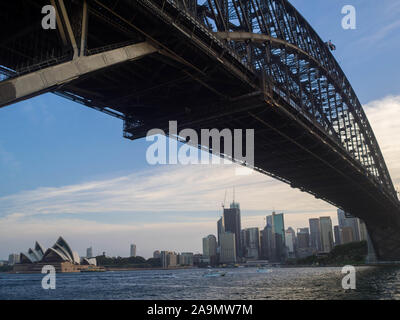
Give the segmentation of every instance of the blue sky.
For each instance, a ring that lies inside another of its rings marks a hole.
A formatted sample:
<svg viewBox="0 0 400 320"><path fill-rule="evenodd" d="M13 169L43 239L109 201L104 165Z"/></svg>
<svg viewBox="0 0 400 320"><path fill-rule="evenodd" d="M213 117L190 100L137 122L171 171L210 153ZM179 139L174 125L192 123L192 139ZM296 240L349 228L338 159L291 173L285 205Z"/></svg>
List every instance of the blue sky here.
<svg viewBox="0 0 400 320"><path fill-rule="evenodd" d="M39 97L0 109L0 259L6 259L9 253L27 250L37 238L49 247L61 233L83 256L86 247L92 245L96 254L105 251L111 255L127 255L131 241L138 245L138 254L150 256L154 249L167 249L181 251L201 251L201 236L216 232L216 222L221 212L221 204L226 189L236 185L236 199L241 202L243 226L264 225L264 216L274 209L286 212L286 226L300 227L306 226L308 217L331 215L335 222L335 208L267 177L256 174L249 176L235 176L233 168L165 166L156 167L146 164L145 154L148 142L141 140L133 142L122 137L122 121L51 94L46 94ZM400 61L397 56L400 51L400 3L396 0L331 1L309 0L291 0L293 4L311 24L324 40L332 40L338 47L334 54L348 77L365 108L382 148L396 184L400 176L397 161L400 149L393 138L399 132L397 119L400 115ZM357 13L357 30L343 30L341 26L341 8L348 3L356 7Z"/></svg>

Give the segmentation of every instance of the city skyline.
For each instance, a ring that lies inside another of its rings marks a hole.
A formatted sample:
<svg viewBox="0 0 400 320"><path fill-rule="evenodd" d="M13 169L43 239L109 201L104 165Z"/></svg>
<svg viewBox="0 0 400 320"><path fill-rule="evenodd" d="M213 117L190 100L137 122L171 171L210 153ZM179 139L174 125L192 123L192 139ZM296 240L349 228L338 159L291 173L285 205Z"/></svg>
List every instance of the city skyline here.
<svg viewBox="0 0 400 320"><path fill-rule="evenodd" d="M254 227L244 227L239 233L241 237L238 256L235 249L236 233L229 230L233 226L223 226L221 232L218 236L211 234L202 238L202 252L185 252L173 250L154 250L152 256L147 258L154 258L161 257L163 267L167 268L171 262L167 257L170 253L178 259L171 265L179 265L178 261L182 256L189 255L192 262L183 264L193 265L193 256L199 256L202 261L214 266L220 264L242 262L249 260L268 260L272 262L280 262L284 263L287 259L300 258L319 253L329 253L337 245L360 241L368 239L366 226L361 220L337 208L337 217L338 225L333 225L330 217L310 218L309 227L297 228L297 232L290 226L284 228L285 222L284 213L278 213L274 212L270 215L266 216L264 228ZM224 214L217 222L217 234L220 230L219 225L224 216L231 213L230 209L239 209L238 223L240 224L240 203L233 201L228 209L224 209ZM93 247L88 247L84 256L76 252L76 257L91 258L99 256L118 257L114 255L109 255L105 252L93 255ZM20 262L21 257L27 253L9 253L8 263L12 265ZM319 245L313 238L312 234L315 230L315 223L318 223ZM130 244L130 253L128 257L136 257L136 244ZM326 250L324 242L324 237L330 238L330 247ZM265 233L268 227L273 229L271 236ZM35 248L39 248L43 254L44 250L36 241ZM323 221L329 221L328 229L324 228ZM283 247L279 248L276 241L283 241ZM285 238L280 238L281 227ZM273 236L275 240L263 238ZM60 235L59 240L65 241Z"/></svg>
<svg viewBox="0 0 400 320"><path fill-rule="evenodd" d="M35 238L50 246L53 237L62 234L76 242L72 244L82 254L90 244L101 251L121 253L134 236L139 254L143 251L147 257L157 245L152 238L154 233L166 238L165 249L188 251L187 247L199 247L198 241L204 234L215 233L215 218L220 216L220 206L225 190L235 186L238 199L242 206L242 227L262 226L263 221L258 221L274 210L285 212L285 218L294 220L286 223L295 229L307 226L308 218L330 215L334 226L335 208L323 202L268 177L257 173L247 176L236 176L234 167L178 166L150 167L145 160L146 141L132 142L121 138L121 121L49 94L2 109L0 120L0 174L2 178L0 185L0 258L5 260L9 253L25 247ZM340 3L321 3L310 5L304 0L292 1L322 37L333 40L338 48L334 53L356 90L377 138L396 188L400 183L400 168L398 164L400 145L396 138L400 132L400 100L399 75L392 71L398 69L399 63L396 54L400 42L396 15L400 7L387 1L363 6L357 1L359 28L353 32L345 32L340 25ZM387 63L379 67L375 62L383 57ZM374 68L367 71L366 65ZM183 245L183 239L190 239ZM322 17L318 12L326 13Z"/></svg>
<svg viewBox="0 0 400 320"><path fill-rule="evenodd" d="M104 254L104 253L108 256L116 257L119 256L124 257L137 256L141 256L147 259L153 257L155 251L185 252L186 251L174 248L175 249L160 246L152 249L153 251L143 255L136 253L137 248L136 244L129 243L129 251L123 248L124 254L115 254L112 252L108 252L101 248L97 248L91 243L90 247L86 247L82 244L80 244L80 247L85 247L85 249L81 251L86 253L80 255L80 250L77 250L79 256L84 257L91 257L100 256ZM260 233L267 224L267 217L273 215L282 216L283 221L285 225L287 215L283 212L276 213L274 209L270 214L268 213L264 218L262 223L258 222L260 224L254 225L246 224L241 228L241 232L246 230L253 229L258 229ZM308 221L301 221L297 219L295 220L304 227L297 227L293 228L292 225L287 225L284 229L285 233L289 229L295 230L304 228L308 229L307 225ZM215 229L215 232L210 232L207 237L202 237L203 240L210 236L214 236L217 244L218 225L218 221L213 223L217 225L217 226ZM192 252L196 254L202 253L204 249L204 243L200 243L199 249L194 250L189 248L187 251ZM335 213L335 216L331 218L332 220L332 231L334 226L341 223L338 218L338 213ZM12 252L10 251L4 259L0 257L0 261L2 260L6 261L8 256L14 254L18 254L21 251L15 250ZM317 219L322 217L316 213L312 218ZM235 202L230 205L241 205L237 202ZM134 255L132 255L132 246L134 246ZM297 231L294 235L297 236ZM221 213L221 217L224 215ZM95 250L92 250L94 246ZM140 247L138 252L140 253Z"/></svg>

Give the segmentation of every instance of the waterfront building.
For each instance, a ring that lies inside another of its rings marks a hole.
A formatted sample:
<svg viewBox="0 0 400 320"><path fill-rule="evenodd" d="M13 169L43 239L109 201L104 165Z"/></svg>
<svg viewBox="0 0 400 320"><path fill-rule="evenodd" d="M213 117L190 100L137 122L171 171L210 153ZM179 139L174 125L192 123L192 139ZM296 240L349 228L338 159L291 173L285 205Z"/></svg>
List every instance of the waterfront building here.
<svg viewBox="0 0 400 320"><path fill-rule="evenodd" d="M330 217L320 217L320 222L321 240L322 252L328 253L332 250L333 246L333 245L332 222Z"/></svg>
<svg viewBox="0 0 400 320"><path fill-rule="evenodd" d="M293 258L295 255L295 243L296 239L295 232L293 229L294 228L289 227L285 232L285 240L287 251L288 257Z"/></svg>
<svg viewBox="0 0 400 320"><path fill-rule="evenodd" d="M319 218L311 218L310 220L309 218L310 238L310 247L316 251L322 251L321 240L320 223Z"/></svg>
<svg viewBox="0 0 400 320"><path fill-rule="evenodd" d="M161 251L160 255L162 267L165 268L176 267L178 264L178 257L177 253L170 251Z"/></svg>
<svg viewBox="0 0 400 320"><path fill-rule="evenodd" d="M346 227L350 227L352 230L352 241L368 241L368 237L369 238L367 229L366 225L364 221L356 217L355 217L348 213L340 209L337 210L337 211L339 223L340 234L344 233L343 232L342 228ZM345 231L346 237L347 235L346 241L348 241L350 237L350 233L347 229Z"/></svg>
<svg viewBox="0 0 400 320"><path fill-rule="evenodd" d="M8 264L8 265L12 265L16 264L20 262L20 254L17 254L13 253L9 255Z"/></svg>
<svg viewBox="0 0 400 320"><path fill-rule="evenodd" d="M236 243L235 234L231 232L225 232L221 234L220 259L219 263L236 263L237 259L236 252Z"/></svg>
<svg viewBox="0 0 400 320"><path fill-rule="evenodd" d="M258 260L259 259L260 249L260 235L259 228L253 227L254 228L249 228L242 230L242 241L243 255L248 259L254 259Z"/></svg>
<svg viewBox="0 0 400 320"><path fill-rule="evenodd" d="M337 212L339 224L339 228L342 229L345 227L350 227L352 230L353 240L351 241L361 241L360 228L360 219L351 215L351 214L347 213L340 209L338 209Z"/></svg>
<svg viewBox="0 0 400 320"><path fill-rule="evenodd" d="M224 208L223 216L224 230L225 232L229 232L234 234L235 236L235 243L236 257L241 257L242 255L241 240L241 222L240 207L239 203L232 202L229 209L228 208Z"/></svg>
<svg viewBox="0 0 400 320"><path fill-rule="evenodd" d="M28 249L28 251L20 254L20 262L14 265L14 272L41 272L41 268L46 264L50 264L55 267L57 272L80 272L81 270L96 266L96 258L80 258L77 252L73 251L67 242L60 236L54 245L46 250L37 242L33 248Z"/></svg>
<svg viewBox="0 0 400 320"><path fill-rule="evenodd" d="M203 255L204 257L208 257L209 260L211 265L215 265L217 261L217 241L215 236L213 235L207 235L209 236L203 238L202 242L203 246Z"/></svg>
<svg viewBox="0 0 400 320"><path fill-rule="evenodd" d="M298 228L297 231L297 247L300 249L310 248L310 237L309 228Z"/></svg>
<svg viewBox="0 0 400 320"><path fill-rule="evenodd" d="M135 244L131 244L130 249L130 257L136 257L136 246Z"/></svg>
<svg viewBox="0 0 400 320"><path fill-rule="evenodd" d="M268 223L265 228L261 231L262 235L261 248L261 255L263 259L265 259L272 260L273 250L273 237L272 226Z"/></svg>
<svg viewBox="0 0 400 320"><path fill-rule="evenodd" d="M193 258L194 254L191 252L182 252L179 256L179 265L186 266L193 266Z"/></svg>
<svg viewBox="0 0 400 320"><path fill-rule="evenodd" d="M284 217L283 213L277 214L273 211L272 215L266 216L267 224L271 225L272 229L271 248L270 260L278 262L285 260L286 256L285 233L284 221Z"/></svg>
<svg viewBox="0 0 400 320"><path fill-rule="evenodd" d="M93 249L94 248L90 247L88 249L87 247L86 253L86 257L88 258L92 258L93 256Z"/></svg>
<svg viewBox="0 0 400 320"><path fill-rule="evenodd" d="M354 231L352 227L348 226L343 226L341 230L341 238L342 244L346 244L349 243L354 242Z"/></svg>

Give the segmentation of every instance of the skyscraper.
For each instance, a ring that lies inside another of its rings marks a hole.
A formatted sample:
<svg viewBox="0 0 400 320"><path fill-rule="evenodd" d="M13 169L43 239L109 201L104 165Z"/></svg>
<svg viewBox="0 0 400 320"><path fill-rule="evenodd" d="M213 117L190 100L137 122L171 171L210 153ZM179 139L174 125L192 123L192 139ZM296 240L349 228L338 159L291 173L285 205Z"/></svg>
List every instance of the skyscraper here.
<svg viewBox="0 0 400 320"><path fill-rule="evenodd" d="M344 226L341 230L341 238L342 244L344 244L349 243L354 241L354 233L352 227L348 226Z"/></svg>
<svg viewBox="0 0 400 320"><path fill-rule="evenodd" d="M204 257L209 259L210 263L210 265L212 265L216 264L217 250L217 244L216 237L213 235L207 235L209 236L203 238L202 242L203 246L203 255Z"/></svg>
<svg viewBox="0 0 400 320"><path fill-rule="evenodd" d="M274 240L275 250L275 257L274 257L276 261L282 261L285 259L286 255L285 236L284 217L283 213L277 214L274 211L272 214L272 218L269 219L272 220L272 228ZM267 216L267 220L268 222L268 218Z"/></svg>
<svg viewBox="0 0 400 320"><path fill-rule="evenodd" d="M332 222L330 217L320 217L320 222L321 240L322 252L326 252L327 253L331 251L333 247L333 241L332 226Z"/></svg>
<svg viewBox="0 0 400 320"><path fill-rule="evenodd" d="M295 253L295 245L296 239L295 230L294 232L293 228L289 227L285 232L285 240L287 251L289 257L294 257Z"/></svg>
<svg viewBox="0 0 400 320"><path fill-rule="evenodd" d="M130 249L130 257L136 257L136 246L135 244L131 244Z"/></svg>
<svg viewBox="0 0 400 320"><path fill-rule="evenodd" d="M350 227L352 230L352 241L361 241L360 226L360 219L351 215L351 214L347 213L340 209L338 209L337 212L339 224L339 228L342 230L345 227ZM346 231L347 234L350 231Z"/></svg>
<svg viewBox="0 0 400 320"><path fill-rule="evenodd" d="M225 232L224 221L223 216L218 220L217 225L217 241L219 247L220 245L220 234L224 232Z"/></svg>
<svg viewBox="0 0 400 320"><path fill-rule="evenodd" d="M297 231L297 245L299 249L308 249L310 246L310 238L309 229L307 228L299 228Z"/></svg>
<svg viewBox="0 0 400 320"><path fill-rule="evenodd" d="M236 255L236 245L235 234L231 232L225 232L221 234L220 257L220 263L235 263L237 258Z"/></svg>
<svg viewBox="0 0 400 320"><path fill-rule="evenodd" d="M311 218L313 219L309 219L310 235L310 242L311 248L315 250L316 251L322 251L321 242L320 222L318 218Z"/></svg>
<svg viewBox="0 0 400 320"><path fill-rule="evenodd" d="M236 257L240 257L242 256L241 241L241 236L240 234L241 230L241 226L240 207L238 203L233 202L230 206L230 208L228 209L224 208L223 218L224 228L225 232L230 232L234 234L235 236L235 243Z"/></svg>
<svg viewBox="0 0 400 320"><path fill-rule="evenodd" d="M272 226L268 223L265 228L262 231L261 253L262 258L265 259L272 260L273 250L273 243L272 239L273 237Z"/></svg>
<svg viewBox="0 0 400 320"><path fill-rule="evenodd" d="M91 247L87 248L87 250L86 257L88 258L92 258L93 256L93 249L94 248Z"/></svg>
<svg viewBox="0 0 400 320"><path fill-rule="evenodd" d="M245 257L249 259L259 259L260 245L260 233L258 228L248 228L243 230L242 231L243 238L243 243L242 245L244 250L243 251Z"/></svg>

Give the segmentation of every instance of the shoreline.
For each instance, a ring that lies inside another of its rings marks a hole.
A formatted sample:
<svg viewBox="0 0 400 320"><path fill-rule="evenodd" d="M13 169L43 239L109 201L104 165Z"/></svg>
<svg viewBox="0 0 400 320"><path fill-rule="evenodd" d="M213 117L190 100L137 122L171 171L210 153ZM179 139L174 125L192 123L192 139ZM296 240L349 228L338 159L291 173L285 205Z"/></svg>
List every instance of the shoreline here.
<svg viewBox="0 0 400 320"><path fill-rule="evenodd" d="M144 268L132 267L120 267L122 268L114 267L104 267L104 269L100 271L90 271L90 273L105 272L128 271L139 271L162 270L167 270L171 271L176 270L186 270L193 269L206 270L209 268L197 267L193 266L191 267L185 266L187 267L178 267L170 268L154 267L155 268L148 267ZM281 269L285 268L289 269L298 268L341 268L345 266L345 264L341 265L325 265L321 266L313 265L284 265L269 267L266 269ZM374 264L354 264L353 267L396 267L400 268L400 264L392 263L386 263L382 264L376 263ZM36 272L18 272L18 273L11 271L0 271L0 274L32 274ZM212 269L238 269L238 267L212 267ZM258 269L260 267L253 266L243 267L246 268ZM76 274L83 273L88 273L84 271L82 272L71 272ZM70 273L68 272L62 272L65 273Z"/></svg>

